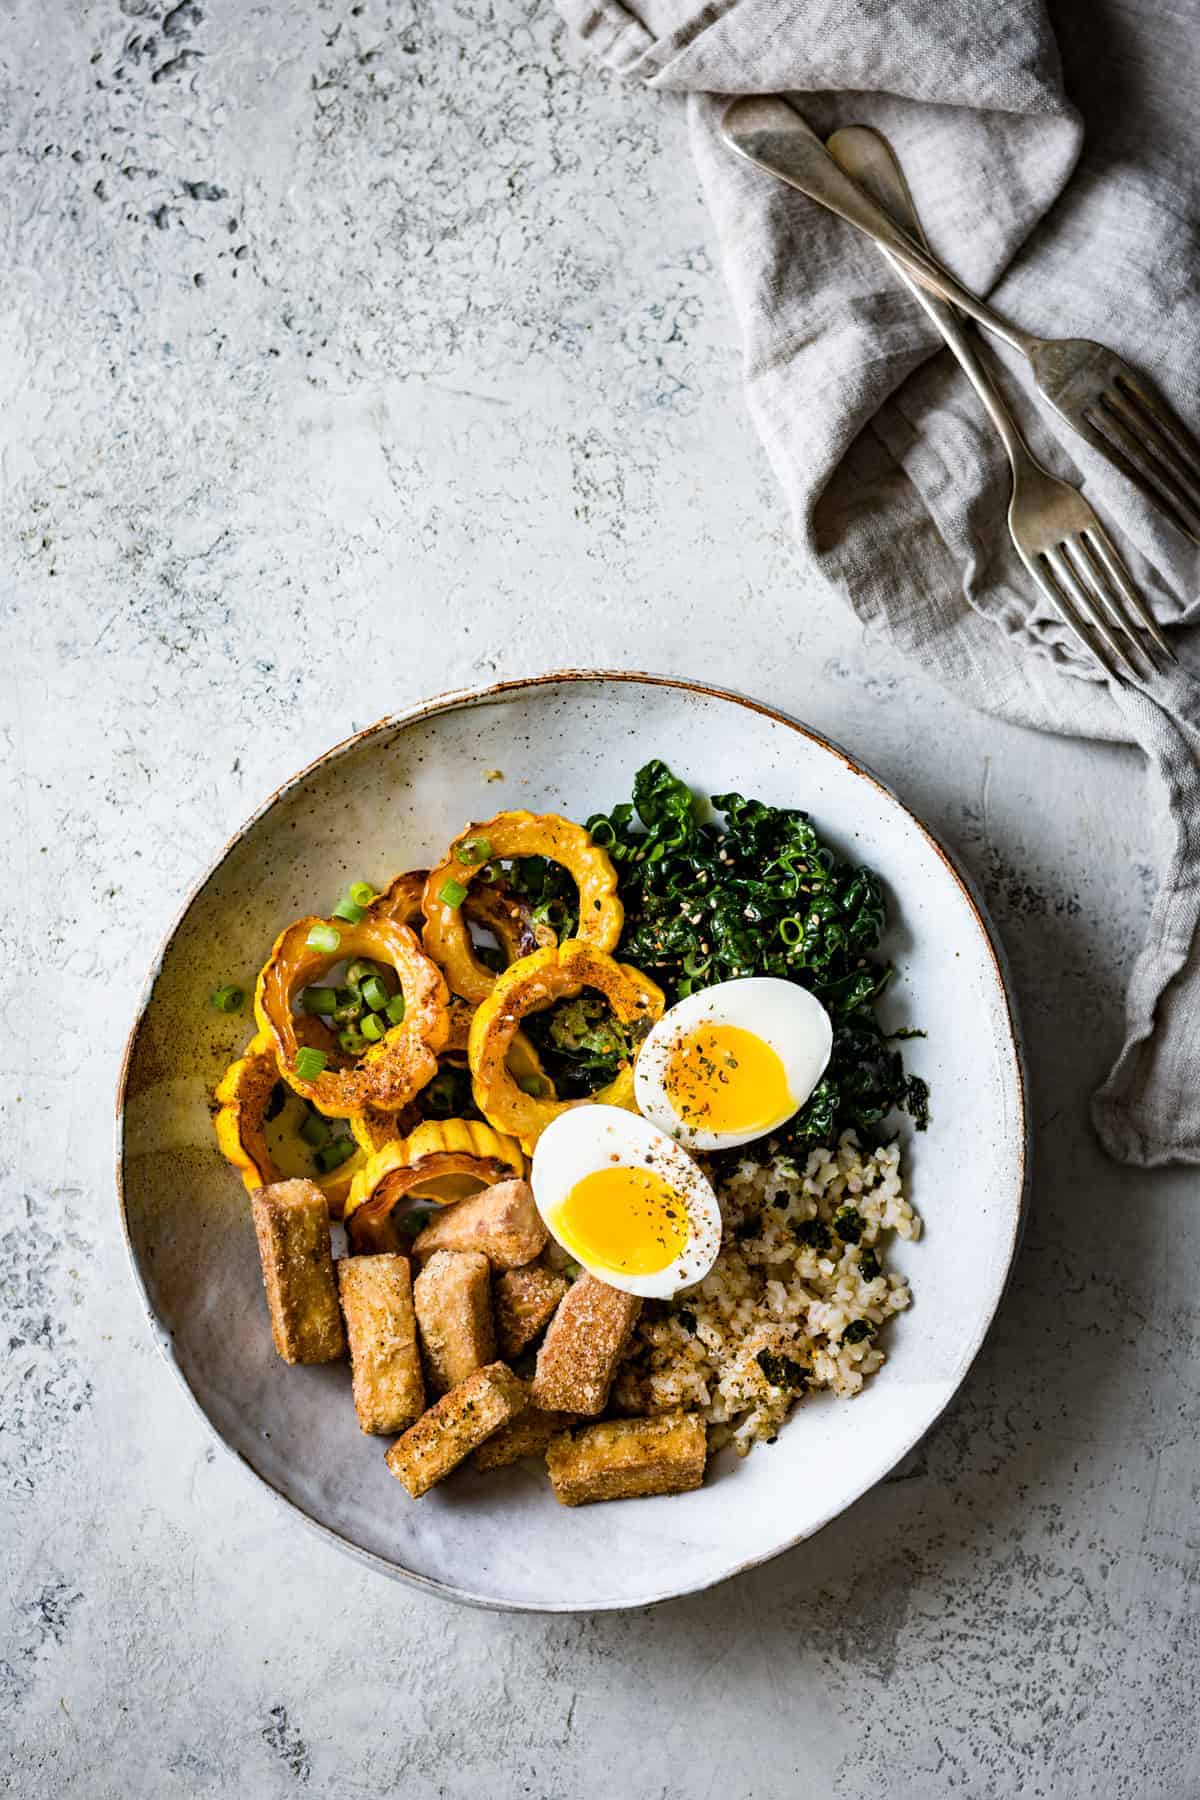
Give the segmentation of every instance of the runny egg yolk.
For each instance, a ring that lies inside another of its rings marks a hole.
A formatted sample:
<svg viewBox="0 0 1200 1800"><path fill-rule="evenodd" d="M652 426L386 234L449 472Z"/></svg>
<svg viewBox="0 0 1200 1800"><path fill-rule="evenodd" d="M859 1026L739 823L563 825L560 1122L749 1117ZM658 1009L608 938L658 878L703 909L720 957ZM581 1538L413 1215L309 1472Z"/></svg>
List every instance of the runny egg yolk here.
<svg viewBox="0 0 1200 1800"><path fill-rule="evenodd" d="M685 1199L654 1169L617 1164L590 1172L571 1187L556 1214L552 1228L559 1243L585 1263L604 1266L631 1275L652 1274L674 1262L687 1246L690 1233Z"/></svg>
<svg viewBox="0 0 1200 1800"><path fill-rule="evenodd" d="M727 1024L706 1024L680 1037L672 1049L664 1076L667 1098L683 1124L701 1132L732 1132L767 1127L789 1116L794 1107L783 1062L774 1049L755 1033Z"/></svg>

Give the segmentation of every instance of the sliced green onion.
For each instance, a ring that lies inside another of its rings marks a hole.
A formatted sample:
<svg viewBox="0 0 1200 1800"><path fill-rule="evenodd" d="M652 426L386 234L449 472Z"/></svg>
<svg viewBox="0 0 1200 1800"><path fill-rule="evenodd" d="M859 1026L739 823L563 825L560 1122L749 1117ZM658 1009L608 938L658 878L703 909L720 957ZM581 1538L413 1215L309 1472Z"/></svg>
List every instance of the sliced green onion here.
<svg viewBox="0 0 1200 1800"><path fill-rule="evenodd" d="M468 890L463 884L453 879L448 879L441 888L438 897L446 905L452 908L460 908L467 896Z"/></svg>
<svg viewBox="0 0 1200 1800"><path fill-rule="evenodd" d="M245 997L243 988L235 984L224 984L216 989L211 996L211 1004L219 1011L232 1014L241 1011Z"/></svg>
<svg viewBox="0 0 1200 1800"><path fill-rule="evenodd" d="M360 1031L350 1028L339 1032L339 1044L344 1051L352 1055L361 1055L365 1049L367 1040Z"/></svg>
<svg viewBox="0 0 1200 1800"><path fill-rule="evenodd" d="M301 1005L304 1012L317 1015L331 1016L338 1004L338 991L330 987L313 986L305 989L301 997Z"/></svg>
<svg viewBox="0 0 1200 1800"><path fill-rule="evenodd" d="M332 1014L333 1019L339 1026L350 1027L356 1027L361 1017L363 1009L361 999L353 998L339 1004Z"/></svg>
<svg viewBox="0 0 1200 1800"><path fill-rule="evenodd" d="M346 971L345 979L349 987L357 991L361 984L375 972L374 965L369 961L362 959L356 959L350 963Z"/></svg>
<svg viewBox="0 0 1200 1800"><path fill-rule="evenodd" d="M301 1125L299 1135L304 1142L313 1147L318 1147L327 1143L331 1135L331 1128L328 1121L319 1113L311 1112Z"/></svg>
<svg viewBox="0 0 1200 1800"><path fill-rule="evenodd" d="M389 999L384 1010L390 1024L397 1025L402 1022L405 1016L406 1006L404 994L400 992Z"/></svg>
<svg viewBox="0 0 1200 1800"><path fill-rule="evenodd" d="M484 836L466 839L456 846L455 859L460 863L470 867L486 862L493 855L492 846Z"/></svg>
<svg viewBox="0 0 1200 1800"><path fill-rule="evenodd" d="M356 1147L354 1139L349 1137L339 1137L321 1146L315 1153L314 1162L319 1172L325 1174L330 1173L344 1163L354 1154Z"/></svg>
<svg viewBox="0 0 1200 1800"><path fill-rule="evenodd" d="M334 908L332 916L343 920L351 925L356 925L360 923L364 915L365 909L348 894L341 897Z"/></svg>
<svg viewBox="0 0 1200 1800"><path fill-rule="evenodd" d="M370 905L376 897L376 890L367 882L357 882L350 885L348 892L351 901L364 908Z"/></svg>
<svg viewBox="0 0 1200 1800"><path fill-rule="evenodd" d="M307 1082L315 1081L325 1070L328 1057L324 1051L310 1046L303 1046L298 1050L295 1061L295 1074L301 1080Z"/></svg>
<svg viewBox="0 0 1200 1800"><path fill-rule="evenodd" d="M548 1087L544 1077L534 1072L520 1078L517 1084L522 1092L532 1097L538 1098L544 1096Z"/></svg>
<svg viewBox="0 0 1200 1800"><path fill-rule="evenodd" d="M377 1042L383 1038L387 1028L386 1023L376 1012L371 1012L364 1017L361 1023L361 1031L364 1038L371 1042Z"/></svg>
<svg viewBox="0 0 1200 1800"><path fill-rule="evenodd" d="M616 842L616 834L611 823L607 818L597 819L590 829L593 843L602 848L607 848Z"/></svg>
<svg viewBox="0 0 1200 1800"><path fill-rule="evenodd" d="M389 997L388 991L378 976L373 974L363 983L361 991L364 1002L372 1011L380 1011L386 1008Z"/></svg>
<svg viewBox="0 0 1200 1800"><path fill-rule="evenodd" d="M582 1267L578 1262L571 1260L564 1265L564 1272L570 1280L575 1281L582 1273Z"/></svg>
<svg viewBox="0 0 1200 1800"><path fill-rule="evenodd" d="M310 929L305 941L306 947L324 953L331 954L337 951L341 943L340 935L336 928L328 924L319 922Z"/></svg>
<svg viewBox="0 0 1200 1800"><path fill-rule="evenodd" d="M500 879L502 875L502 869L497 863L487 862L476 871L475 879L481 883L490 884Z"/></svg>
<svg viewBox="0 0 1200 1800"><path fill-rule="evenodd" d="M778 927L780 936L786 945L792 947L797 946L803 941L804 933L804 923L798 916L788 916L781 920Z"/></svg>

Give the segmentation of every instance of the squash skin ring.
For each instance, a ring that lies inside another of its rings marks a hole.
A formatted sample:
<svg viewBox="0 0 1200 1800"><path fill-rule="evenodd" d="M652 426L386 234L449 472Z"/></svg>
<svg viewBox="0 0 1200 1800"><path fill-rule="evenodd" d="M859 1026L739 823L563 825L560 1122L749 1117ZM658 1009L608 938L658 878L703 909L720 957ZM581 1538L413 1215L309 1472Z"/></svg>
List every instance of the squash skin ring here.
<svg viewBox="0 0 1200 1800"><path fill-rule="evenodd" d="M498 979L474 954L464 916L466 905L453 907L439 897L448 880L469 889L478 872L478 866L458 860L458 847L478 836L486 839L491 848L490 860L542 855L564 866L574 878L579 892L578 941L604 952L615 950L623 925L624 909L617 895L617 874L610 858L583 827L556 814L535 815L527 811L507 811L469 827L456 838L442 862L428 874L424 892L424 944L428 953L444 970L452 991L477 1005L486 999Z"/></svg>
<svg viewBox="0 0 1200 1800"><path fill-rule="evenodd" d="M470 1191L524 1175L526 1164L518 1144L478 1121L452 1120L424 1122L405 1138L388 1143L357 1172L346 1207L345 1221L353 1250L358 1253L404 1248L404 1243L390 1219L394 1208L408 1198L428 1198L449 1206Z"/></svg>
<svg viewBox="0 0 1200 1800"><path fill-rule="evenodd" d="M383 912L354 925L308 917L295 921L280 934L257 980L254 1012L259 1029L270 1037L282 1078L326 1116L348 1118L368 1107L398 1112L436 1073L438 1053L445 1047L449 1031L449 994L443 974L424 952L411 929ZM390 965L399 977L406 1004L404 1018L350 1068L328 1068L310 1082L300 1078L294 1069L299 1042L291 1007L293 996L347 957L370 959ZM310 949L305 941L312 927L331 923L339 934L339 948L333 953Z"/></svg>
<svg viewBox="0 0 1200 1800"><path fill-rule="evenodd" d="M265 1111L280 1077L270 1035L260 1031L226 1070L214 1092L219 1106L214 1121L219 1148L227 1160L239 1171L247 1193L288 1178L273 1159L265 1139ZM340 1217L355 1177L366 1167L368 1155L354 1131L359 1147L354 1155L328 1174L314 1173L311 1177L326 1195L332 1217Z"/></svg>
<svg viewBox="0 0 1200 1800"><path fill-rule="evenodd" d="M510 967L498 979L491 995L478 1006L472 1023L469 1054L476 1104L496 1130L515 1137L527 1155L531 1154L542 1131L562 1113L579 1104L600 1103L636 1111L632 1062L622 1067L611 1082L585 1100L562 1101L526 1094L515 1082L506 1057L524 1016L590 986L604 994L617 1018L624 1024L651 1024L662 1016L666 999L656 984L636 968L619 962L577 938L537 952Z"/></svg>

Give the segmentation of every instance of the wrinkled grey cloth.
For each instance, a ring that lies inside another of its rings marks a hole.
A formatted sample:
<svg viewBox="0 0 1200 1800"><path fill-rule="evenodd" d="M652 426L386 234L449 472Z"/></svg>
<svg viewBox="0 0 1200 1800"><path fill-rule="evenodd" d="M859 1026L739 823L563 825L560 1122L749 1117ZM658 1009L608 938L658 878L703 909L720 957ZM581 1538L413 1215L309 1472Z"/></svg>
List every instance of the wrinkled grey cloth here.
<svg viewBox="0 0 1200 1800"><path fill-rule="evenodd" d="M1183 672L1139 689L1109 687L1033 593L1007 536L1008 468L992 426L931 325L867 240L819 207L728 152L718 130L728 95L784 92L822 135L849 122L876 126L897 149L933 248L965 281L1026 327L1050 335L1094 336L1146 367L1193 426L1200 420L1200 161L1191 138L1200 95L1195 0L1060 0L1051 21L1037 0L556 0L560 11L596 57L655 88L686 92L693 148L743 335L748 405L792 507L812 592L846 598L870 631L983 707L1036 729L1140 744L1150 766L1160 843L1159 885L1147 936L1128 983L1126 1045L1092 1108L1097 1131L1113 1156L1141 1165L1200 1160L1200 684ZM1196 613L1200 554L1069 430L1028 404L1033 388L1023 361L1005 350L1009 388L1038 451L1066 479L1079 480L1120 541L1163 623L1190 624Z"/></svg>

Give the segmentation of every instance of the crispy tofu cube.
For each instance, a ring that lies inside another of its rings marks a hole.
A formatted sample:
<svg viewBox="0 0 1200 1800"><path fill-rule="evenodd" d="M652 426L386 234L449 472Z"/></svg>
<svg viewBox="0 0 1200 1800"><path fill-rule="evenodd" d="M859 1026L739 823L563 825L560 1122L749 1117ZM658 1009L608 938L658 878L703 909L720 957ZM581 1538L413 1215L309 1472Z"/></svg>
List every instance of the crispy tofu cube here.
<svg viewBox="0 0 1200 1800"><path fill-rule="evenodd" d="M536 1264L501 1272L493 1283L493 1296L497 1342L500 1354L511 1362L539 1336L567 1291L569 1284L564 1277Z"/></svg>
<svg viewBox="0 0 1200 1800"><path fill-rule="evenodd" d="M627 1346L641 1310L641 1300L605 1284L585 1273L574 1282L555 1312L538 1355L530 1402L543 1410L561 1410L592 1417L604 1410L616 1368Z"/></svg>
<svg viewBox="0 0 1200 1800"><path fill-rule="evenodd" d="M507 1466L527 1456L544 1454L550 1440L576 1422L575 1416L567 1413L542 1411L534 1407L528 1407L517 1418L494 1433L475 1453L474 1462L477 1469L485 1471Z"/></svg>
<svg viewBox="0 0 1200 1800"><path fill-rule="evenodd" d="M351 1355L354 1401L361 1429L368 1434L391 1434L403 1430L423 1413L425 1397L417 1335L410 1264L406 1255L390 1253L344 1257L337 1264L338 1287Z"/></svg>
<svg viewBox="0 0 1200 1800"><path fill-rule="evenodd" d="M415 1498L419 1498L454 1469L496 1431L516 1417L527 1406L527 1388L503 1362L495 1362L475 1372L427 1411L386 1453L387 1467Z"/></svg>
<svg viewBox="0 0 1200 1800"><path fill-rule="evenodd" d="M533 1261L547 1244L549 1234L536 1209L531 1188L525 1181L516 1179L501 1182L443 1209L415 1239L412 1252L422 1260L439 1250L476 1250L484 1253L496 1269L510 1269Z"/></svg>
<svg viewBox="0 0 1200 1800"><path fill-rule="evenodd" d="M606 1421L584 1428L575 1434L563 1433L552 1439L545 1455L555 1496L562 1505L573 1506L597 1501L675 1493L697 1488L703 1483L707 1451L707 1429L700 1414L677 1412L656 1417Z"/></svg>
<svg viewBox="0 0 1200 1800"><path fill-rule="evenodd" d="M328 1205L323 1192L310 1180L297 1178L257 1189L252 1198L252 1209L275 1349L290 1364L315 1364L335 1360L345 1355L346 1345L333 1268Z"/></svg>
<svg viewBox="0 0 1200 1800"><path fill-rule="evenodd" d="M436 1395L444 1395L497 1356L492 1311L490 1263L482 1252L473 1251L438 1251L430 1258L414 1283L414 1303L430 1390Z"/></svg>

